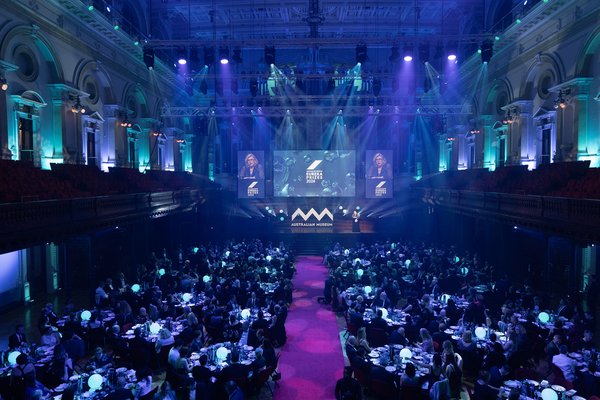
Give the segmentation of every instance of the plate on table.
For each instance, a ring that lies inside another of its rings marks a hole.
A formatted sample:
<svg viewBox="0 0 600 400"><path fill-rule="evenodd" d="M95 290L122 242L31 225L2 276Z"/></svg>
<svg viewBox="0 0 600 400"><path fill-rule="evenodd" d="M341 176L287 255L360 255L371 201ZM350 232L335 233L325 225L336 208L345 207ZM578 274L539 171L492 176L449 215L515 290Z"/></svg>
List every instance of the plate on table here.
<svg viewBox="0 0 600 400"><path fill-rule="evenodd" d="M76 381L78 380L80 376L76 374L74 376L73 374L70 378L69 376L69 381Z"/></svg>
<svg viewBox="0 0 600 400"><path fill-rule="evenodd" d="M505 381L504 384L506 387L513 388L518 388L520 387L520 383L518 381L514 380L508 380L510 381Z"/></svg>
<svg viewBox="0 0 600 400"><path fill-rule="evenodd" d="M450 335L452 335L454 332L454 330L450 329L447 329L443 332Z"/></svg>
<svg viewBox="0 0 600 400"><path fill-rule="evenodd" d="M189 360L198 360L200 358L200 354L196 353L192 353L189 358L191 359Z"/></svg>
<svg viewBox="0 0 600 400"><path fill-rule="evenodd" d="M212 365L208 366L208 367L210 371L215 371L217 369L216 366Z"/></svg>
<svg viewBox="0 0 600 400"><path fill-rule="evenodd" d="M254 349L254 347L253 346L245 345L243 346L244 350L249 351L255 350Z"/></svg>
<svg viewBox="0 0 600 400"><path fill-rule="evenodd" d="M64 392L69 386L69 384L65 383L63 383L59 385L52 391L59 393Z"/></svg>
<svg viewBox="0 0 600 400"><path fill-rule="evenodd" d="M584 356L580 353L572 352L573 353L568 353L568 356L575 359L582 359L583 357Z"/></svg>
<svg viewBox="0 0 600 400"><path fill-rule="evenodd" d="M458 328L458 326L450 326L449 328L453 330L457 330Z"/></svg>
<svg viewBox="0 0 600 400"><path fill-rule="evenodd" d="M121 367L116 369L116 373L124 373L128 370L127 369L126 367Z"/></svg>
<svg viewBox="0 0 600 400"><path fill-rule="evenodd" d="M392 366L387 366L386 365L385 370L389 372L394 372L396 371L396 367Z"/></svg>
<svg viewBox="0 0 600 400"><path fill-rule="evenodd" d="M526 383L533 386L538 387L540 385L539 382L538 382L534 380L525 380Z"/></svg>
<svg viewBox="0 0 600 400"><path fill-rule="evenodd" d="M558 385L552 385L551 387L554 391L559 392L564 392L565 390L566 389L562 386Z"/></svg>
<svg viewBox="0 0 600 400"><path fill-rule="evenodd" d="M412 358L416 360L423 360L423 357L419 355L413 355L413 357Z"/></svg>
<svg viewBox="0 0 600 400"><path fill-rule="evenodd" d="M369 357L374 358L379 357L380 353L374 350L373 350L369 353Z"/></svg>
<svg viewBox="0 0 600 400"><path fill-rule="evenodd" d="M244 365L248 365L252 364L252 361L251 360L244 360L240 363Z"/></svg>
<svg viewBox="0 0 600 400"><path fill-rule="evenodd" d="M376 358L372 360L372 363L375 365L379 365L380 363L379 359Z"/></svg>
<svg viewBox="0 0 600 400"><path fill-rule="evenodd" d="M585 400L585 398L577 395L574 395L572 398L572 400Z"/></svg>

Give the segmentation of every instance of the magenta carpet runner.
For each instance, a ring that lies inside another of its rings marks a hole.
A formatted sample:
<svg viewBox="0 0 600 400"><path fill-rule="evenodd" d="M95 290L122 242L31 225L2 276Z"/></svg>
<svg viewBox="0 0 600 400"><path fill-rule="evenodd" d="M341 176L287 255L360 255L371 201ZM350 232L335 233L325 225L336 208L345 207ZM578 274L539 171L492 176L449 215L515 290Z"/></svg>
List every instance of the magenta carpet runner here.
<svg viewBox="0 0 600 400"><path fill-rule="evenodd" d="M336 318L335 314L328 308L318 303L317 298L323 295L324 282L327 276L327 269L322 263L322 257L302 256L297 259L297 271L294 281L293 303L290 308L286 324L288 342L283 347L279 365L279 369L282 375L279 388L275 390L274 399L280 400L335 399L334 390L336 381L342 376L344 364Z"/></svg>

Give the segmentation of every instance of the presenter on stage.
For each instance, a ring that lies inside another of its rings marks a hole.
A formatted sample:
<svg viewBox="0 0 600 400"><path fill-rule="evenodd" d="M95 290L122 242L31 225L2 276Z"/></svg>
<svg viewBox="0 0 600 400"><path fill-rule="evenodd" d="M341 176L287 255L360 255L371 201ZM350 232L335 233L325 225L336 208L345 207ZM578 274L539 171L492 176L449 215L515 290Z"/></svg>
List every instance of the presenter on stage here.
<svg viewBox="0 0 600 400"><path fill-rule="evenodd" d="M388 164L386 159L382 153L376 153L373 158L373 164L369 168L367 175L368 179L385 179L392 178L392 170L391 165Z"/></svg>
<svg viewBox="0 0 600 400"><path fill-rule="evenodd" d="M356 210L354 210L352 216L352 221L353 219L352 226L352 232L360 232L360 225L359 221L360 217L360 213Z"/></svg>
<svg viewBox="0 0 600 400"><path fill-rule="evenodd" d="M244 161L244 165L240 168L238 177L241 179L264 179L264 171L262 166L256 156L252 153L248 153L245 157Z"/></svg>

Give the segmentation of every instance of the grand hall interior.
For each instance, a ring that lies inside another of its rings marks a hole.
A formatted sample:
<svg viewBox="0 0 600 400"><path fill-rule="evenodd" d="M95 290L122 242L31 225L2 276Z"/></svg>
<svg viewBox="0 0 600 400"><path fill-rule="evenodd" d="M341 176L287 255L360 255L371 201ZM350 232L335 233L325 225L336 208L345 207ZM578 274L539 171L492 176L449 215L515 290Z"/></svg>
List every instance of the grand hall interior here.
<svg viewBox="0 0 600 400"><path fill-rule="evenodd" d="M600 0L1 0L0 5L0 400L175 400L369 400L376 399L421 400L600 400L599 264L600 228Z"/></svg>

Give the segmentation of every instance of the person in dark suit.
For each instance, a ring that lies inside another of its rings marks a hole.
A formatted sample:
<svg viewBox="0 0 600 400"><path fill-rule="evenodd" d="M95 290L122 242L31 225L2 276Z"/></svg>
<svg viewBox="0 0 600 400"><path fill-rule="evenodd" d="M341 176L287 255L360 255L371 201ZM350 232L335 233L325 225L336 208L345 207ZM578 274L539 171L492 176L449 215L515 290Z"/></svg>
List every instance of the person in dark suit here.
<svg viewBox="0 0 600 400"><path fill-rule="evenodd" d="M14 349L19 347L27 343L25 335L25 332L23 324L18 324L15 329L15 333L9 336L8 340L9 344L9 349Z"/></svg>
<svg viewBox="0 0 600 400"><path fill-rule="evenodd" d="M382 291L379 296L378 300L373 301L373 307L384 308L390 308L392 305L390 300L389 300L385 291Z"/></svg>
<svg viewBox="0 0 600 400"><path fill-rule="evenodd" d="M252 329L257 330L261 329L264 331L268 329L269 327L269 323L264 317L262 310L257 312L257 320L252 323Z"/></svg>
<svg viewBox="0 0 600 400"><path fill-rule="evenodd" d="M383 319L383 314L381 309L377 309L377 316L371 320L371 327L381 329L385 331L387 331L388 326L387 322Z"/></svg>
<svg viewBox="0 0 600 400"><path fill-rule="evenodd" d="M405 330L403 327L399 327L399 328L390 334L389 340L390 344L398 344L404 346L408 345L408 341L405 335Z"/></svg>
<svg viewBox="0 0 600 400"><path fill-rule="evenodd" d="M127 381L124 376L117 377L116 389L109 394L106 398L108 400L125 400L129 399L133 400L134 396L131 390L125 388Z"/></svg>
<svg viewBox="0 0 600 400"><path fill-rule="evenodd" d="M150 354L154 353L154 348L150 345L148 341L141 336L141 328L137 327L134 332L135 337L131 340L129 344L129 348L130 354L134 369L140 369L148 365Z"/></svg>
<svg viewBox="0 0 600 400"><path fill-rule="evenodd" d="M248 377L249 372L249 368L245 365L239 363L239 352L234 348L231 353L231 363L221 371L220 377L222 381L227 381L232 380L237 382L244 379Z"/></svg>
<svg viewBox="0 0 600 400"><path fill-rule="evenodd" d="M206 354L202 354L199 359L199 365L193 367L192 372L193 379L197 382L204 382L208 384L210 380L214 375L211 370L207 366L208 358Z"/></svg>
<svg viewBox="0 0 600 400"><path fill-rule="evenodd" d="M252 292L250 297L247 301L246 304L246 308L250 308L251 309L260 307L260 300L257 298L256 293L257 292Z"/></svg>

